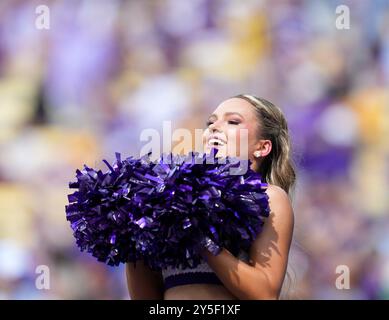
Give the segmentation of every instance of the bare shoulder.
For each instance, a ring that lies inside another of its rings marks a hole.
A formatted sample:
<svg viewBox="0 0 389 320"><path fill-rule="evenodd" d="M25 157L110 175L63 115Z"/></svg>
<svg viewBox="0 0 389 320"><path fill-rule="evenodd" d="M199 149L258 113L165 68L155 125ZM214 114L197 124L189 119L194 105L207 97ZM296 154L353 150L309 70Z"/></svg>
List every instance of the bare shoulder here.
<svg viewBox="0 0 389 320"><path fill-rule="evenodd" d="M293 211L291 201L289 196L286 191L284 191L281 187L274 185L269 184L266 191L269 197L269 204L271 211L272 214L278 214L287 215L293 218Z"/></svg>
<svg viewBox="0 0 389 320"><path fill-rule="evenodd" d="M289 196L285 190L284 190L280 187L275 185L269 184L266 190L267 195L268 193L269 199L273 199L279 201L286 202L290 203L290 199Z"/></svg>

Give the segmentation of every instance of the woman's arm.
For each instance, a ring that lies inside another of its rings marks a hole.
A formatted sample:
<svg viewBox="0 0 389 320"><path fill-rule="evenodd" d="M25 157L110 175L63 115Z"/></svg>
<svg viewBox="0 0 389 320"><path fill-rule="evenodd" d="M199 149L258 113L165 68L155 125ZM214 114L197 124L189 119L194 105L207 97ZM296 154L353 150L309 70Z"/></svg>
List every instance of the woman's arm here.
<svg viewBox="0 0 389 320"><path fill-rule="evenodd" d="M206 249L203 253L208 263L228 290L239 299L278 299L286 271L289 251L293 233L294 221L294 217L293 212L289 198L285 191L278 187L274 186L269 186L267 190L271 212L265 223L262 231L253 244L250 250L250 265L234 257L228 250L223 249L216 257Z"/></svg>
<svg viewBox="0 0 389 320"><path fill-rule="evenodd" d="M162 277L161 272L156 271L152 271L149 267L144 264L143 260L136 261L136 268L133 263L126 263L126 271L127 283L129 294L132 300L149 299L163 299L163 281Z"/></svg>

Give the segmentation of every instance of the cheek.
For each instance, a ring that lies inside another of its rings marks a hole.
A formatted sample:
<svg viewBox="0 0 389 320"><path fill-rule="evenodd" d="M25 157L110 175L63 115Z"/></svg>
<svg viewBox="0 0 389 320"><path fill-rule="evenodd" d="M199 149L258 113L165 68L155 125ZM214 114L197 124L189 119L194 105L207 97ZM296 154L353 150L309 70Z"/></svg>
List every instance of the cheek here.
<svg viewBox="0 0 389 320"><path fill-rule="evenodd" d="M255 146L257 141L255 130L249 127L243 127L242 130L237 130L236 135L236 139L237 147L243 151L248 153L248 156L252 155L255 150Z"/></svg>
<svg viewBox="0 0 389 320"><path fill-rule="evenodd" d="M209 129L208 129L204 130L204 131L202 135L202 140L203 144L205 144L209 135Z"/></svg>
<svg viewBox="0 0 389 320"><path fill-rule="evenodd" d="M247 157L247 152L248 152L247 148L249 148L249 132L248 128L244 126L240 126L239 128L229 128L227 133L228 143L229 151L230 149L229 155L234 156L243 157Z"/></svg>

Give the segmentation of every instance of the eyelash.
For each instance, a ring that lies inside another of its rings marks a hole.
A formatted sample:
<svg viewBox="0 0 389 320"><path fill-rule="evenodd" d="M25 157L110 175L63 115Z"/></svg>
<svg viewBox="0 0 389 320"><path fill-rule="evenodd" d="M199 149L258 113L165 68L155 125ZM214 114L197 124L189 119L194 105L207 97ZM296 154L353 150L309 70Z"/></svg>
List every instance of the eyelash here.
<svg viewBox="0 0 389 320"><path fill-rule="evenodd" d="M228 123L234 125L239 125L240 123L239 121L233 120L229 120ZM208 127L212 124L214 123L211 121L207 121L206 124L207 128Z"/></svg>

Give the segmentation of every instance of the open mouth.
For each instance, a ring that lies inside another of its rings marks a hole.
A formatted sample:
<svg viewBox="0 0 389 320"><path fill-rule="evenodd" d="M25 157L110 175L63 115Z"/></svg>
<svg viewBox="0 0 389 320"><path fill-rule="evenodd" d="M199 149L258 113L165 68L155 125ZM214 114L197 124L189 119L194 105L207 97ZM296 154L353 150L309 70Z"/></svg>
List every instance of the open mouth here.
<svg viewBox="0 0 389 320"><path fill-rule="evenodd" d="M208 145L213 146L223 146L227 143L223 140L218 138L210 138L208 141Z"/></svg>

